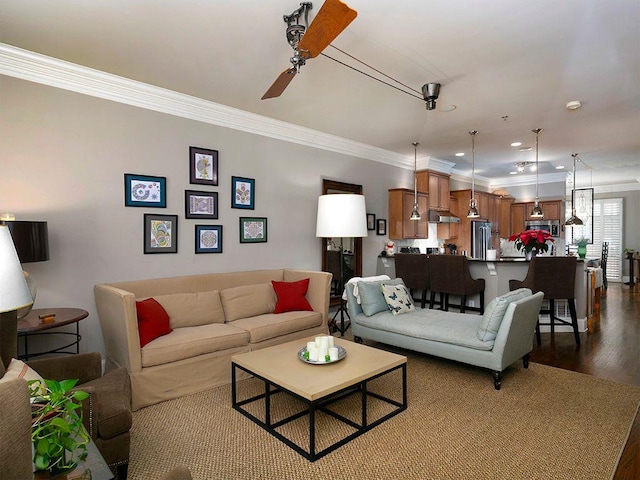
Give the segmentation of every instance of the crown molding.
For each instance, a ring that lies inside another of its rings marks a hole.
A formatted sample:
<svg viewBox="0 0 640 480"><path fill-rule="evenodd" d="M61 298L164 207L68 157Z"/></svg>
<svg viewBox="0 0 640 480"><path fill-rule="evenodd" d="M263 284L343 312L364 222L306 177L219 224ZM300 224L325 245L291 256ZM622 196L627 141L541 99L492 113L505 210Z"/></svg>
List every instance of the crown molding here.
<svg viewBox="0 0 640 480"><path fill-rule="evenodd" d="M403 155L369 145L223 105L86 67L5 44L0 43L0 74L141 108L219 126L346 155L374 161L394 166L409 166L408 158Z"/></svg>

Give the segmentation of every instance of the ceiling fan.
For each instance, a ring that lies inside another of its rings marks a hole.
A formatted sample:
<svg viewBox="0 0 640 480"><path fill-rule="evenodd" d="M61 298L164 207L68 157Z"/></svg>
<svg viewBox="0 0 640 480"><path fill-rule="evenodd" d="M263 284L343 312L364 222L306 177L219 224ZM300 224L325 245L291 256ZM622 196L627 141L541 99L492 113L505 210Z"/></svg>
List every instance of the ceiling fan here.
<svg viewBox="0 0 640 480"><path fill-rule="evenodd" d="M311 24L308 26L308 13L312 8L312 2L302 2L299 8L295 10L289 15L284 15L283 17L288 26L286 31L287 39L294 51L294 55L290 59L292 66L281 73L265 94L261 98L262 100L280 96L296 74L300 72L300 68L305 64L307 59L317 57L355 18L358 13L339 0L326 0ZM306 27L299 22L303 16Z"/></svg>

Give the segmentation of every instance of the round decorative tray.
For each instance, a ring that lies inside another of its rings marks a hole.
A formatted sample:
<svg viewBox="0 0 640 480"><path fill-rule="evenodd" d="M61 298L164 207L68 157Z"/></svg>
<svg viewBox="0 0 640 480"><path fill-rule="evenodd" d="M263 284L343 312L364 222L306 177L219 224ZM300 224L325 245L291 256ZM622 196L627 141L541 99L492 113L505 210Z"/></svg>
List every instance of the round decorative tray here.
<svg viewBox="0 0 640 480"><path fill-rule="evenodd" d="M304 347L298 351L298 358L302 361L309 364L318 365L325 365L337 362L341 360L346 357L347 351L342 347L336 344L336 348L338 349L338 359L333 361L314 361L308 360L304 358L304 354L308 348Z"/></svg>

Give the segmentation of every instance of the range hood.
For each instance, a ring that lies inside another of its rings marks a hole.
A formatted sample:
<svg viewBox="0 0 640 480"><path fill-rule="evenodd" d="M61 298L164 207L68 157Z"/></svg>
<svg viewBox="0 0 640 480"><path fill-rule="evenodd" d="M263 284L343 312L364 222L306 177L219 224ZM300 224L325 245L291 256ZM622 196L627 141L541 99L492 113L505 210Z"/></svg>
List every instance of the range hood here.
<svg viewBox="0 0 640 480"><path fill-rule="evenodd" d="M428 210L428 223L459 223L460 219L449 211L444 211Z"/></svg>

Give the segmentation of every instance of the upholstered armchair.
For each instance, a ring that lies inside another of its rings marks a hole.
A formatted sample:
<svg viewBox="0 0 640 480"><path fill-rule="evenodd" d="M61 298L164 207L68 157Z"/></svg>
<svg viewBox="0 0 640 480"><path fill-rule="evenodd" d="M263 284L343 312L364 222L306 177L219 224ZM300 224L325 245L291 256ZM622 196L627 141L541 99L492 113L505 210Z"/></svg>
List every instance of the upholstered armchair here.
<svg viewBox="0 0 640 480"><path fill-rule="evenodd" d="M114 472L119 480L126 479L129 459L130 439L130 430L132 423L130 382L128 372L123 368L115 368L102 375L101 355L97 352L91 352L45 359L29 360L28 365L45 379L63 380L68 379L79 379L76 388L90 394L89 398L83 402L83 421L88 432L105 461Z"/></svg>
<svg viewBox="0 0 640 480"><path fill-rule="evenodd" d="M0 436L0 479L23 480L33 480L33 466L31 444L31 413L28 388L25 380L18 378L0 383ZM0 371L5 372L0 360Z"/></svg>

